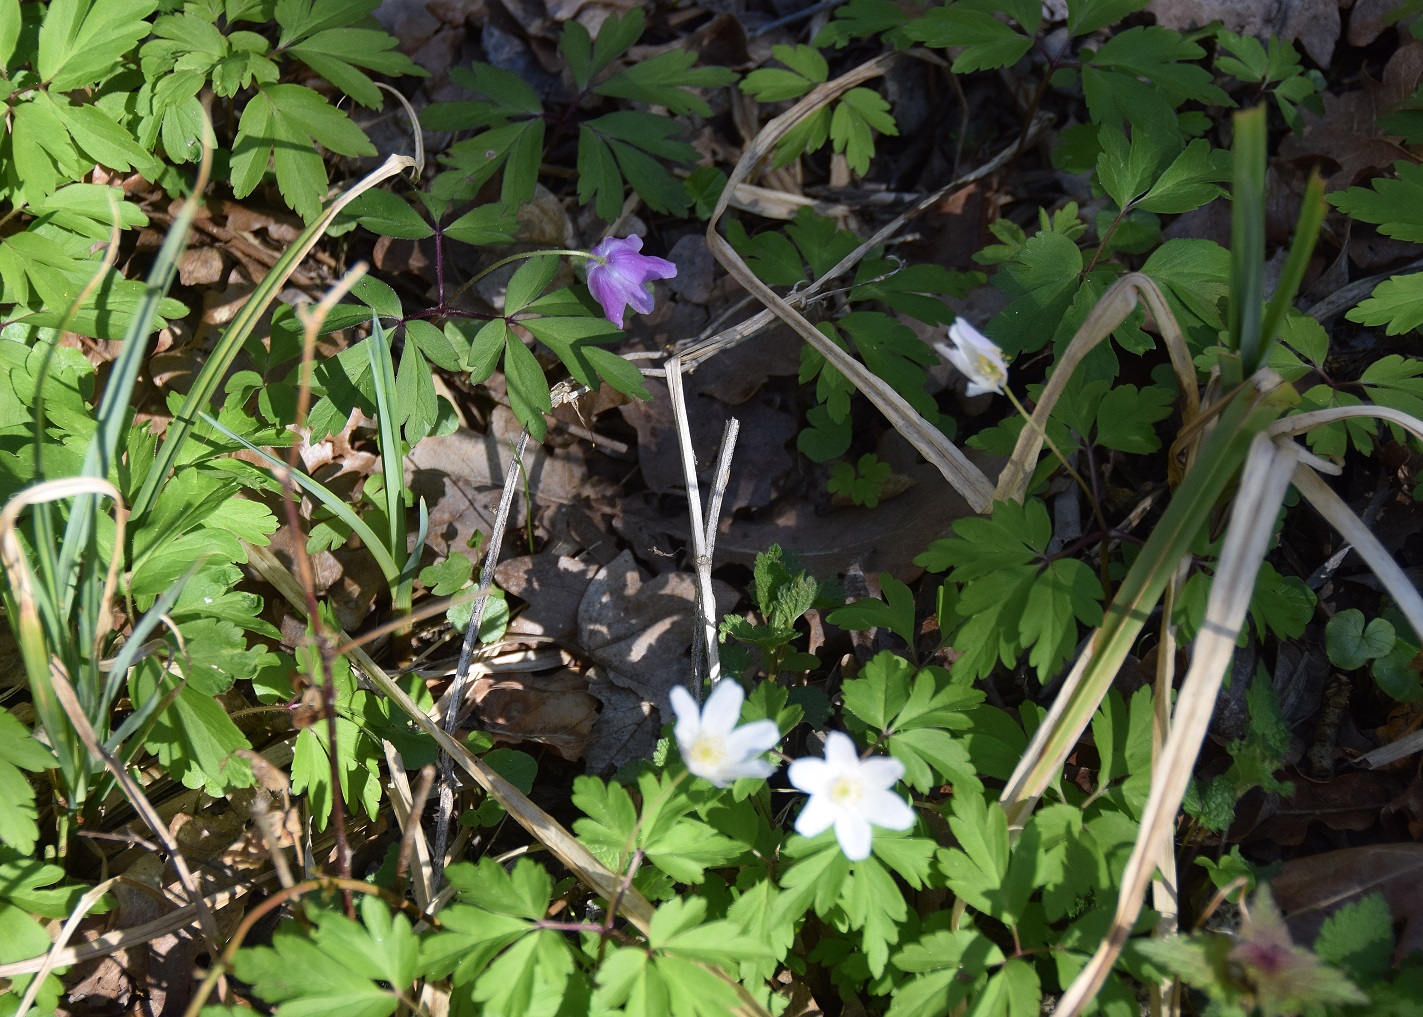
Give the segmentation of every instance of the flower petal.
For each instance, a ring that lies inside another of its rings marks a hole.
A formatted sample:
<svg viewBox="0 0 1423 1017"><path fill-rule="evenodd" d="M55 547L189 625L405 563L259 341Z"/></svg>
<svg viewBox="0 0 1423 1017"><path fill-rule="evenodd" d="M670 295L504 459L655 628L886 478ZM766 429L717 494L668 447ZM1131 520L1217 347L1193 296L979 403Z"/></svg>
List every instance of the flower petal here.
<svg viewBox="0 0 1423 1017"><path fill-rule="evenodd" d="M805 837L817 836L837 821L838 810L825 797L813 795L801 811L795 823L795 831Z"/></svg>
<svg viewBox="0 0 1423 1017"><path fill-rule="evenodd" d="M905 768L902 762L892 756L872 756L860 762L860 775L866 786L878 789L890 789L904 776Z"/></svg>
<svg viewBox="0 0 1423 1017"><path fill-rule="evenodd" d="M756 758L749 758L723 768L732 779L749 778L766 778L775 772L776 765L768 760Z"/></svg>
<svg viewBox="0 0 1423 1017"><path fill-rule="evenodd" d="M726 747L729 755L735 758L742 759L758 756L775 746L781 739L780 731L774 721L767 719L753 722L742 726L733 731L726 740Z"/></svg>
<svg viewBox="0 0 1423 1017"><path fill-rule="evenodd" d="M674 736L684 757L687 755L690 745L697 739L701 726L700 712L691 693L682 686L674 686L669 693L669 701L676 718Z"/></svg>
<svg viewBox="0 0 1423 1017"><path fill-rule="evenodd" d="M896 794L890 791L872 791L867 793L857 806L856 813L869 823L892 830L905 830L914 825L916 818L912 808Z"/></svg>
<svg viewBox="0 0 1423 1017"><path fill-rule="evenodd" d="M826 790L832 775L829 765L822 759L814 757L805 757L792 760L787 769L787 777L792 786L814 798Z"/></svg>
<svg viewBox="0 0 1423 1017"><path fill-rule="evenodd" d="M832 730L827 736L825 744L825 759L828 765L838 772L857 772L860 765L859 754L854 742L846 733Z"/></svg>
<svg viewBox="0 0 1423 1017"><path fill-rule="evenodd" d="M834 823L836 837L845 856L852 861L864 860L870 855L872 847L872 831L869 823L859 815L846 812L838 816Z"/></svg>
<svg viewBox="0 0 1423 1017"><path fill-rule="evenodd" d="M726 738L738 724L745 694L739 682L732 678L723 678L713 688L705 703L701 716L702 730Z"/></svg>

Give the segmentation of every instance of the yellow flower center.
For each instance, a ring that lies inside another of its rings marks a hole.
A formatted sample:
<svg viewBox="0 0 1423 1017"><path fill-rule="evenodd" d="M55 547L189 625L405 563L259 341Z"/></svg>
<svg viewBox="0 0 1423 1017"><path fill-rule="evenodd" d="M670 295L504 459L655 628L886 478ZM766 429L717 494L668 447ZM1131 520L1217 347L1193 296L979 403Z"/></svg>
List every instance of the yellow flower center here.
<svg viewBox="0 0 1423 1017"><path fill-rule="evenodd" d="M1003 381L1006 377L1006 373L1002 367L995 359L984 353L976 353L976 364L980 376L987 380L996 381Z"/></svg>
<svg viewBox="0 0 1423 1017"><path fill-rule="evenodd" d="M828 793L831 801L838 806L848 808L857 804L862 797L863 791L861 783L858 779L847 777L838 777L829 785Z"/></svg>
<svg viewBox="0 0 1423 1017"><path fill-rule="evenodd" d="M725 762L726 754L724 739L716 736L703 735L698 737L691 747L689 755L691 760L699 766L715 767Z"/></svg>

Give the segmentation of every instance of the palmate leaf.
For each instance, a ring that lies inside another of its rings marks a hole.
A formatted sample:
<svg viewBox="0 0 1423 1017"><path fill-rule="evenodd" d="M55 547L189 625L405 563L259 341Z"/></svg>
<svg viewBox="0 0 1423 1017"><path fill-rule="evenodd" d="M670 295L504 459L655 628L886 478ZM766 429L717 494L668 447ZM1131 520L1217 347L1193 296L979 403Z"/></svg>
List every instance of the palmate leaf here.
<svg viewBox="0 0 1423 1017"><path fill-rule="evenodd" d="M852 172L862 174L867 171L874 152L873 132L894 136L898 135L897 127L889 109L889 103L872 89L856 88L846 92L834 109L830 131L834 152L844 152L847 164Z"/></svg>
<svg viewBox="0 0 1423 1017"><path fill-rule="evenodd" d="M409 75L425 77L428 73L395 48L399 40L381 30L361 28L330 28L317 33L288 48L287 53L297 58L359 103L369 108L378 108L383 101L380 90L363 69L393 76Z"/></svg>
<svg viewBox="0 0 1423 1017"><path fill-rule="evenodd" d="M348 156L376 155L376 150L358 126L316 92L299 84L260 86L243 111L231 158L233 194L240 199L251 193L265 176L270 164L274 167L279 188L288 205L309 223L318 217L329 183L323 160L315 146L320 145L335 153Z"/></svg>
<svg viewBox="0 0 1423 1017"><path fill-rule="evenodd" d="M38 837L37 815L34 790L22 771L41 771L56 766L53 755L16 717L0 708L0 841L24 855L31 854Z"/></svg>
<svg viewBox="0 0 1423 1017"><path fill-rule="evenodd" d="M274 934L271 947L244 948L236 956L237 977L252 985L257 996L277 1006L276 1013L288 1017L387 1017L397 1009L402 994L409 990L415 968L415 940L405 916L388 917L369 930L336 913L307 908L307 917L317 925L309 937L293 923L286 923ZM362 904L362 914L369 919L376 909L385 907L377 898L367 898L376 905ZM374 980L388 976L395 978L388 988Z"/></svg>
<svg viewBox="0 0 1423 1017"><path fill-rule="evenodd" d="M151 29L145 19L158 7L157 0L54 0L48 6L39 32L36 68L44 82L55 92L65 92L90 86L112 75L123 66L122 59Z"/></svg>
<svg viewBox="0 0 1423 1017"><path fill-rule="evenodd" d="M1412 331L1423 325L1423 272L1392 277L1376 286L1371 296L1349 311L1346 316L1349 320L1373 327L1386 326L1386 334L1394 335ZM1418 233L1423 238L1423 224L1419 224Z"/></svg>
<svg viewBox="0 0 1423 1017"><path fill-rule="evenodd" d="M1040 10L1036 5L1019 3L1011 13L1019 21L1020 30L994 17L992 10L974 9L979 6L961 3L948 7L936 7L905 27L905 35L935 48L962 47L952 65L952 70L959 74L1007 67L1017 62L1029 49L1040 18Z"/></svg>
<svg viewBox="0 0 1423 1017"><path fill-rule="evenodd" d="M705 99L689 89L700 87L713 87L728 84L736 80L736 74L728 68L714 66L696 67L697 53L684 49L672 49L631 65L593 88L596 94L664 106L675 116L690 115L709 116L710 108Z"/></svg>
<svg viewBox="0 0 1423 1017"><path fill-rule="evenodd" d="M1380 178L1373 180L1370 187L1352 187L1341 193L1329 195L1329 201L1342 211L1356 219L1378 225L1380 233L1406 242L1423 242L1423 166L1400 161L1394 167L1398 179Z"/></svg>

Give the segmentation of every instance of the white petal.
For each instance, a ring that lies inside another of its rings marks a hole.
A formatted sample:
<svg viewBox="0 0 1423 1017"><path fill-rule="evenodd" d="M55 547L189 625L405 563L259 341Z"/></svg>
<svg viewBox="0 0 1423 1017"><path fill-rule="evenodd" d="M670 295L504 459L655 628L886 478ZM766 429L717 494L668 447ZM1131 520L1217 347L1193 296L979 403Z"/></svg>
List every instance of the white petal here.
<svg viewBox="0 0 1423 1017"><path fill-rule="evenodd" d="M850 861L859 861L868 857L872 847L872 832L869 823L857 815L843 813L835 821L835 834L843 852Z"/></svg>
<svg viewBox="0 0 1423 1017"><path fill-rule="evenodd" d="M812 757L804 757L792 761L787 768L787 777L792 786L809 795L816 796L824 793L832 776L831 769L823 759Z"/></svg>
<svg viewBox="0 0 1423 1017"><path fill-rule="evenodd" d="M724 678L716 684L706 701L701 716L702 727L705 731L725 737L737 726L745 696L744 691L738 682L731 678Z"/></svg>
<svg viewBox="0 0 1423 1017"><path fill-rule="evenodd" d="M875 825L894 830L905 830L914 825L915 815L912 808L896 794L890 791L870 791L858 804L856 811L864 820Z"/></svg>
<svg viewBox="0 0 1423 1017"><path fill-rule="evenodd" d="M727 766L724 768L733 779L748 778L766 778L775 772L776 765L768 760L751 758L743 760Z"/></svg>
<svg viewBox="0 0 1423 1017"><path fill-rule="evenodd" d="M781 735L775 722L768 719L754 722L737 728L726 739L726 750L732 758L743 759L760 755L773 747L780 741Z"/></svg>
<svg viewBox="0 0 1423 1017"><path fill-rule="evenodd" d="M854 742L847 734L833 730L827 736L825 747L825 759L828 765L837 772L856 773L860 765L859 754Z"/></svg>
<svg viewBox="0 0 1423 1017"><path fill-rule="evenodd" d="M860 763L860 775L867 787L878 789L892 788L904 775L905 769L901 761L889 756L871 756Z"/></svg>
<svg viewBox="0 0 1423 1017"><path fill-rule="evenodd" d="M694 755L683 754L689 772L719 787L727 787L734 780L736 775L727 773L728 767L724 764L713 764L705 765L697 760Z"/></svg>
<svg viewBox="0 0 1423 1017"><path fill-rule="evenodd" d="M949 329L949 337L957 346L967 348L977 352L991 352L996 354L1001 352L998 346L966 320L962 317L957 317Z"/></svg>
<svg viewBox="0 0 1423 1017"><path fill-rule="evenodd" d="M669 700L676 719L674 730L674 736L685 759L691 745L696 739L700 731L701 723L700 714L694 699L690 692L681 686L674 686L669 692Z"/></svg>
<svg viewBox="0 0 1423 1017"><path fill-rule="evenodd" d="M839 812L825 796L812 795L798 816L795 825L796 832L805 837L817 836L836 822Z"/></svg>

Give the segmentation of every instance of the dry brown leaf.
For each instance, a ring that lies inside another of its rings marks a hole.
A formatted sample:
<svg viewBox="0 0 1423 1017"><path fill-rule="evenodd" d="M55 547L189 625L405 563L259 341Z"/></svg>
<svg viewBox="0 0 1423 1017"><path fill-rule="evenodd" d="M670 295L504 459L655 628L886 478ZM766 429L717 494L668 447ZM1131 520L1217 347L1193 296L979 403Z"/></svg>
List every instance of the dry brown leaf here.
<svg viewBox="0 0 1423 1017"><path fill-rule="evenodd" d="M1318 823L1334 831L1363 831L1375 825L1381 813L1397 795L1397 782L1378 773L1352 770L1326 781L1316 782L1294 771L1289 776L1296 793L1286 798L1276 795L1266 796L1258 816L1249 816L1242 810L1230 832L1230 839L1248 843L1295 845L1302 843L1311 825Z"/></svg>
<svg viewBox="0 0 1423 1017"><path fill-rule="evenodd" d="M1327 67L1342 28L1338 0L1275 0L1271 3L1243 2L1239 0L1152 0L1146 9L1156 16L1158 24L1180 31L1191 31L1218 20L1230 31L1266 40L1278 38L1291 42L1298 40L1312 60L1321 67Z"/></svg>
<svg viewBox="0 0 1423 1017"><path fill-rule="evenodd" d="M559 640L571 639L578 633L578 610L590 582L599 569L595 564L547 553L502 560L496 568L496 582L501 589L527 602L527 606L509 625L510 634L540 635Z"/></svg>
<svg viewBox="0 0 1423 1017"><path fill-rule="evenodd" d="M1287 861L1271 883L1277 902L1285 914L1294 940L1312 944L1325 918L1337 908L1376 891L1384 895L1395 923L1403 923L1398 936L1397 958L1423 948L1423 844L1401 843L1350 848Z"/></svg>
<svg viewBox="0 0 1423 1017"><path fill-rule="evenodd" d="M472 692L479 727L495 737L496 741L517 743L531 741L548 745L564 759L575 760L582 756L590 740L598 714L598 700L589 694L587 676L563 668L548 674L502 674L497 677L481 677L475 681Z"/></svg>

